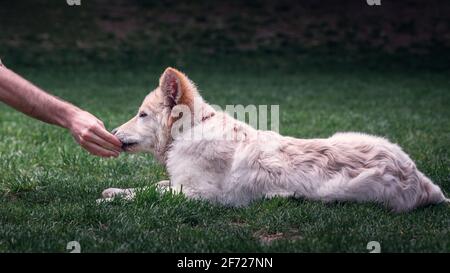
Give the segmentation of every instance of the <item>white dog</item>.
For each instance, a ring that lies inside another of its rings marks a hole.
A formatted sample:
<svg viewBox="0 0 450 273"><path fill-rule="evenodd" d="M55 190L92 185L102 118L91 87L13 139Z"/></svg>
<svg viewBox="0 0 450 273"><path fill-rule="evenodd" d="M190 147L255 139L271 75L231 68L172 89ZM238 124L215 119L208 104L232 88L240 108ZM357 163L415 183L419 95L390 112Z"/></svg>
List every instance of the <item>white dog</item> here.
<svg viewBox="0 0 450 273"><path fill-rule="evenodd" d="M221 111L217 111L203 100L193 83L182 73L172 68L167 68L161 77L159 86L146 97L136 116L112 132L123 142L123 149L128 152L151 152L168 170L170 180L159 182L158 186L181 192L188 197L207 200L233 206L244 206L257 199L277 196L302 198L326 201L366 201L383 203L394 211L399 212L407 211L423 205L448 202L440 188L417 169L414 163L400 147L382 138L358 133L338 133L327 139L299 139L282 136L274 132L257 130ZM130 199L134 196L134 190L110 188L103 192L103 198L108 199L120 196ZM174 127L183 124L183 128L174 137Z"/></svg>

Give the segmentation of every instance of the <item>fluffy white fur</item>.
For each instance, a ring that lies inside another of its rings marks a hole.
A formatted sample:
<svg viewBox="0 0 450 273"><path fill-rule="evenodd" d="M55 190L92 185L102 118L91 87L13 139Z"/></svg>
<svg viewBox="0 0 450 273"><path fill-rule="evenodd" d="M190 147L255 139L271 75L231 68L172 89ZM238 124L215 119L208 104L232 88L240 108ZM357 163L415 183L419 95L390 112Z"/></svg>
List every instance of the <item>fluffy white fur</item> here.
<svg viewBox="0 0 450 273"><path fill-rule="evenodd" d="M299 139L282 136L274 132L257 130L235 119L223 112L216 111L202 99L193 83L183 73L168 67L161 77L159 87L149 94L144 101L137 116L117 129L114 134L124 143L124 149L129 152L152 152L168 171L171 180L158 183L162 187L182 191L188 198L196 198L233 206L244 206L257 199L278 196L303 198L328 202L337 201L380 202L397 212L408 211L420 206L447 201L439 187L418 170L408 155L398 146L383 138L359 133L338 133L327 139ZM112 198L119 195L131 198L135 195L133 189L108 189L103 192L103 198ZM175 123L186 122L193 125L174 138L171 132ZM180 106L188 107L193 114L180 116L176 110Z"/></svg>

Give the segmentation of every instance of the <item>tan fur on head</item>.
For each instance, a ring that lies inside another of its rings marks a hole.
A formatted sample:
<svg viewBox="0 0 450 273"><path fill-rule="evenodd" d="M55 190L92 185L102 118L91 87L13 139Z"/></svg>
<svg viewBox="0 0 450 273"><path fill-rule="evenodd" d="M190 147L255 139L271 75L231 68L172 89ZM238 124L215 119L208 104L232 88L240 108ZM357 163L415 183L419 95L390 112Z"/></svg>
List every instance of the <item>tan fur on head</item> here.
<svg viewBox="0 0 450 273"><path fill-rule="evenodd" d="M164 95L169 99L168 103L181 104L187 105L188 107L192 108L194 103L194 99L197 93L197 89L191 80L183 73L171 67L168 67L161 76L160 81L160 88ZM171 105L172 107L175 105Z"/></svg>

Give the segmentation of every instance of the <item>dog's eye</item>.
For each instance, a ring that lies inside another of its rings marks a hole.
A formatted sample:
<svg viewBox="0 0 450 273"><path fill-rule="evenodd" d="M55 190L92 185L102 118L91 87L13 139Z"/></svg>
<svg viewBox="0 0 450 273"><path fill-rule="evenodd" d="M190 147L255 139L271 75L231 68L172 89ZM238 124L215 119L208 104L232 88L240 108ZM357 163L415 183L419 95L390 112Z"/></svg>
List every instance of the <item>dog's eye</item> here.
<svg viewBox="0 0 450 273"><path fill-rule="evenodd" d="M140 112L139 115L140 118L143 118L147 116L148 114L144 112Z"/></svg>

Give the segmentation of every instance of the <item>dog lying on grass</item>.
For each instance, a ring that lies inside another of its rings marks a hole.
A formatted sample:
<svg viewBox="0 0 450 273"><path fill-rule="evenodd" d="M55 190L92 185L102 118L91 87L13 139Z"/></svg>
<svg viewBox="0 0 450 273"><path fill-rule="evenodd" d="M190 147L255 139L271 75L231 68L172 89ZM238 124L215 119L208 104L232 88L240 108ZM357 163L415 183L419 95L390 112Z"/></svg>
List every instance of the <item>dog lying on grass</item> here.
<svg viewBox="0 0 450 273"><path fill-rule="evenodd" d="M168 170L170 181L161 181L156 185L160 188L181 192L189 198L201 199L232 206L244 206L259 198L270 198L275 196L303 198L328 202L337 201L377 202L382 203L395 212L405 212L424 205L448 202L440 188L417 169L414 163L400 147L382 138L359 133L338 133L327 139L299 139L282 136L274 132L257 130L221 111L217 111L203 100L194 84L181 72L172 68L167 68L162 75L158 87L146 97L137 115L112 132L123 142L123 150L127 152L151 152ZM104 201L120 196L127 199L133 198L136 190L111 188L103 192ZM182 130L174 130L175 125L183 124Z"/></svg>

